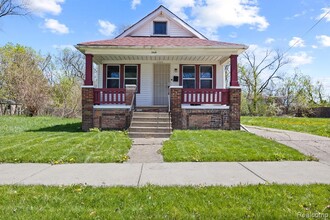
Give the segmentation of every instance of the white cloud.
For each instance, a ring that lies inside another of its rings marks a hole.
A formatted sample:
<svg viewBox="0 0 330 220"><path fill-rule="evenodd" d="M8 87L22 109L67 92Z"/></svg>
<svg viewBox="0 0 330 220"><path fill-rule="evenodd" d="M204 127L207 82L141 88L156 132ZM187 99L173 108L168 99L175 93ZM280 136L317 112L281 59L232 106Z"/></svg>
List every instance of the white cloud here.
<svg viewBox="0 0 330 220"><path fill-rule="evenodd" d="M52 15L57 15L61 13L62 9L61 4L65 2L65 0L25 0L24 3L26 6L28 10L37 15L42 16L47 13L54 14Z"/></svg>
<svg viewBox="0 0 330 220"><path fill-rule="evenodd" d="M182 19L186 19L189 17L185 14L184 9L187 8L191 8L195 7L195 0L161 0L161 4L163 4L170 10L175 14L181 18Z"/></svg>
<svg viewBox="0 0 330 220"><path fill-rule="evenodd" d="M255 0L221 0L223 1L215 0L205 0L205 5L200 4L193 8L193 13L196 17L194 23L200 27L216 29L223 26L235 26L237 27L246 24L261 31L265 30L269 25L265 17L259 15L259 8Z"/></svg>
<svg viewBox="0 0 330 220"><path fill-rule="evenodd" d="M317 19L320 19L325 16L326 21L329 22L330 22L330 15L329 10L330 12L330 7L326 8L322 8L321 10L323 11L322 15L321 13Z"/></svg>
<svg viewBox="0 0 330 220"><path fill-rule="evenodd" d="M255 28L260 31L264 31L269 25L265 17L259 15L259 8L256 0L160 0L160 2L170 9L170 10L181 18L187 20L188 18L187 14L190 10L191 13L189 17L192 19L188 22L199 28L208 36L214 36L217 31L218 27L229 26L233 26L238 27L242 25L249 25L253 29ZM186 9L191 9L187 11Z"/></svg>
<svg viewBox="0 0 330 220"><path fill-rule="evenodd" d="M301 17L307 14L307 10L305 10L299 13L297 13L290 17L287 17L284 19L289 20L290 20Z"/></svg>
<svg viewBox="0 0 330 220"><path fill-rule="evenodd" d="M232 38L237 38L237 36L238 36L236 32L233 32L228 36Z"/></svg>
<svg viewBox="0 0 330 220"><path fill-rule="evenodd" d="M108 21L104 20L98 20L98 23L100 27L99 30L100 33L106 36L112 36L114 33L117 27L115 25Z"/></svg>
<svg viewBox="0 0 330 220"><path fill-rule="evenodd" d="M316 45L312 45L313 50L314 49L317 49L319 47Z"/></svg>
<svg viewBox="0 0 330 220"><path fill-rule="evenodd" d="M68 34L69 32L69 28L65 25L58 22L57 20L53 19L45 19L44 27L48 29L53 33L60 34Z"/></svg>
<svg viewBox="0 0 330 220"><path fill-rule="evenodd" d="M305 47L305 44L303 39L298 37L293 37L289 42L289 46L292 47Z"/></svg>
<svg viewBox="0 0 330 220"><path fill-rule="evenodd" d="M54 44L56 45L52 45L53 48L61 50L66 49L74 50L76 48L72 45L58 45Z"/></svg>
<svg viewBox="0 0 330 220"><path fill-rule="evenodd" d="M308 55L306 52L299 52L292 55L289 55L288 58L291 62L289 63L294 67L299 67L299 66L312 63L313 59L313 57Z"/></svg>
<svg viewBox="0 0 330 220"><path fill-rule="evenodd" d="M265 40L265 44L271 44L276 40L273 38L268 38Z"/></svg>
<svg viewBox="0 0 330 220"><path fill-rule="evenodd" d="M138 5L141 4L141 0L132 0L131 7L131 8L135 10Z"/></svg>
<svg viewBox="0 0 330 220"><path fill-rule="evenodd" d="M330 36L324 35L320 35L316 36L316 39L320 41L319 42L322 46L326 47L330 47Z"/></svg>

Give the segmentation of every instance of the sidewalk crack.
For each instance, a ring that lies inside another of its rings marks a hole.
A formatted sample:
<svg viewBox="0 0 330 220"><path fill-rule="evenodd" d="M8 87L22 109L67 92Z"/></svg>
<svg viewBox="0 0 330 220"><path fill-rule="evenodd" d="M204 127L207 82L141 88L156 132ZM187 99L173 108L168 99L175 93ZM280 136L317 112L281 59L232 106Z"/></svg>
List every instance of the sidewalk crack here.
<svg viewBox="0 0 330 220"><path fill-rule="evenodd" d="M143 162L142 164L139 177L138 181L137 186L140 186L140 183L143 170L144 164Z"/></svg>
<svg viewBox="0 0 330 220"><path fill-rule="evenodd" d="M268 181L253 171L245 166L240 162L237 163L239 164L246 169L256 176L259 177L259 178L267 183L268 183Z"/></svg>
<svg viewBox="0 0 330 220"><path fill-rule="evenodd" d="M46 170L55 165L51 165L34 173L29 176L22 179L16 182L15 184L19 184L28 179Z"/></svg>

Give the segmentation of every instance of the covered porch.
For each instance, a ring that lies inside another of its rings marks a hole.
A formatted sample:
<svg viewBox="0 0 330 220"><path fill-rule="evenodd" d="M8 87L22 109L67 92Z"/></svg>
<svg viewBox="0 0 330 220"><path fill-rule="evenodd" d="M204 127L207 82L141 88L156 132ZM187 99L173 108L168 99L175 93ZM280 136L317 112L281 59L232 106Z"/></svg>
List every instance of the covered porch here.
<svg viewBox="0 0 330 220"><path fill-rule="evenodd" d="M134 111L137 107L167 107L171 117L173 129L198 128L208 128L239 129L239 111L240 91L237 72L237 58L239 53L245 49L244 45L223 45L218 42L207 41L209 45L200 47L193 45L201 40L192 39L194 41L180 47L168 45L162 47L148 46L125 46L105 46L103 41L101 47L93 44L93 42L76 47L86 55L86 76L82 90L82 107L83 131L93 127L116 129L127 129L130 125L130 120ZM230 87L227 88L224 70L225 65L230 65ZM192 122L198 113L201 117L206 117L202 126ZM98 72L93 74L93 62L98 66ZM238 98L233 99L234 93L238 94ZM177 39L171 39L170 43L175 41ZM156 38L157 42L162 39ZM221 118L215 115L220 114ZM201 41L204 45L206 41Z"/></svg>

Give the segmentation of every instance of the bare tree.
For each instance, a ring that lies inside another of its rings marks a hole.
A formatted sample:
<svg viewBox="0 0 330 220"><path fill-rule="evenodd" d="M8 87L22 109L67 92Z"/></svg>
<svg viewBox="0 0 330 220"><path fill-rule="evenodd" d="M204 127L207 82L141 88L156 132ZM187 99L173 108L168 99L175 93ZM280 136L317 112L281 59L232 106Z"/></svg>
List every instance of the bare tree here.
<svg viewBox="0 0 330 220"><path fill-rule="evenodd" d="M20 15L18 16L25 15L28 13L24 7L24 5L22 4L17 3L17 1L11 0L0 0L0 18L5 16L16 15Z"/></svg>
<svg viewBox="0 0 330 220"><path fill-rule="evenodd" d="M52 86L52 96L54 103L55 107L61 110L61 117L68 117L75 116L79 111L81 107L81 86L84 78L85 72L85 60L83 55L78 51L67 48L60 51L57 55L53 57L53 71L48 73L48 78Z"/></svg>
<svg viewBox="0 0 330 220"><path fill-rule="evenodd" d="M85 72L85 59L83 55L83 54L76 50L72 50L68 48L66 48L59 52L59 53L55 58L55 62L58 67L64 75L70 77L70 78L74 78L76 77L81 80L84 80Z"/></svg>
<svg viewBox="0 0 330 220"><path fill-rule="evenodd" d="M281 84L278 85L278 96L281 97L282 105L285 113L288 114L293 113L296 115L301 116L306 113L308 114L313 107L323 105L328 103L325 98L324 89L322 83L318 81L314 84L310 76L303 74L299 69L295 69L294 75L289 75L284 78Z"/></svg>
<svg viewBox="0 0 330 220"><path fill-rule="evenodd" d="M239 67L241 84L247 95L249 113L254 115L258 112L257 106L258 102L266 90L271 84L274 79L279 78L278 74L281 67L285 65L289 62L279 51L267 50L258 58L255 51L244 52L242 55L241 64Z"/></svg>

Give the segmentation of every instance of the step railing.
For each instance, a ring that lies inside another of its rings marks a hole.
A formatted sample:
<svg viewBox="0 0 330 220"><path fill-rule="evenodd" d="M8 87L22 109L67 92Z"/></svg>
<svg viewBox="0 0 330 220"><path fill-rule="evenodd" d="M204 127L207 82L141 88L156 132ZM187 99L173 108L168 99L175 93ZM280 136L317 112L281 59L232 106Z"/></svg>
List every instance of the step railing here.
<svg viewBox="0 0 330 220"><path fill-rule="evenodd" d="M183 89L182 90L182 104L215 104L228 105L229 103L229 90L227 89L191 89L185 88Z"/></svg>

